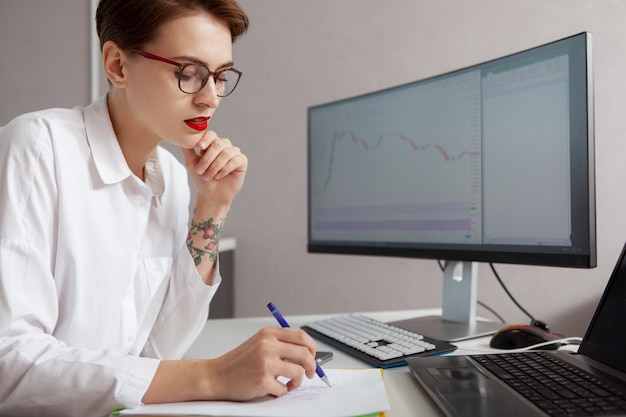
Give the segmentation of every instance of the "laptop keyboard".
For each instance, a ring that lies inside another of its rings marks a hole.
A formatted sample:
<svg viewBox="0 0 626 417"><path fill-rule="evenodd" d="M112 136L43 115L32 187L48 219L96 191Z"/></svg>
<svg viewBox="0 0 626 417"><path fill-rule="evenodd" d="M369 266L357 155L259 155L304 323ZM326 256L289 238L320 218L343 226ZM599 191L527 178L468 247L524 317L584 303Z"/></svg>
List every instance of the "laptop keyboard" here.
<svg viewBox="0 0 626 417"><path fill-rule="evenodd" d="M377 367L390 367L406 365L406 358L413 356L425 356L449 352L457 349L454 345L405 330L362 315L353 314L351 315L341 315L330 318L308 323L301 327L309 334L325 342L365 361Z"/></svg>
<svg viewBox="0 0 626 417"><path fill-rule="evenodd" d="M550 416L599 416L626 413L626 386L611 386L597 377L560 360L553 356L544 352L526 352L517 354L513 353L504 354L472 355L471 357Z"/></svg>

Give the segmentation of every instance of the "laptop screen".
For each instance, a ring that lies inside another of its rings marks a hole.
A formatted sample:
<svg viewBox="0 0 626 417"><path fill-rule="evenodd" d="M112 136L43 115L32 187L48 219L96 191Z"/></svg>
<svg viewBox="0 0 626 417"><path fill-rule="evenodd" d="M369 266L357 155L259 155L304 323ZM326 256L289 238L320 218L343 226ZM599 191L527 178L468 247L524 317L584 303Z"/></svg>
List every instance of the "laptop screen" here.
<svg viewBox="0 0 626 417"><path fill-rule="evenodd" d="M625 245L600 302L578 352L622 371L626 372L626 335L626 318L625 314L626 304L626 245Z"/></svg>

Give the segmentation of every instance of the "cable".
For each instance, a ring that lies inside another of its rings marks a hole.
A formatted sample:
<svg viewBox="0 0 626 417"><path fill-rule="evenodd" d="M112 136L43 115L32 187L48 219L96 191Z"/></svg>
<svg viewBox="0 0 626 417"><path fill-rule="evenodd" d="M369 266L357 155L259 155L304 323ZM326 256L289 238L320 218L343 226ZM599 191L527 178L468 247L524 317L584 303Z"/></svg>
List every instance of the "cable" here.
<svg viewBox="0 0 626 417"><path fill-rule="evenodd" d="M479 300L477 300L477 304L479 305L493 314L501 323L506 324L505 320L492 308L487 305Z"/></svg>
<svg viewBox="0 0 626 417"><path fill-rule="evenodd" d="M502 287L509 297L520 310L530 318L532 322L536 321L534 317L525 309L520 305L510 292L506 286L501 279L494 266L491 262L489 265L496 278Z"/></svg>
<svg viewBox="0 0 626 417"><path fill-rule="evenodd" d="M580 345L582 341L582 337L568 337L545 342L543 342L522 348L512 349L497 349L498 352L513 353L524 352L532 350L536 350L543 347L552 345L558 343L563 347L570 345ZM462 352L475 352L483 354L486 352L484 348L479 349L465 348L461 348ZM494 353L497 351L494 348L493 354Z"/></svg>
<svg viewBox="0 0 626 417"><path fill-rule="evenodd" d="M493 314L501 323L505 324L506 322L502 317L502 316L498 314L495 310L479 300L477 300L477 304L484 308ZM446 270L445 269L443 264L441 260L437 260L439 266L442 271Z"/></svg>

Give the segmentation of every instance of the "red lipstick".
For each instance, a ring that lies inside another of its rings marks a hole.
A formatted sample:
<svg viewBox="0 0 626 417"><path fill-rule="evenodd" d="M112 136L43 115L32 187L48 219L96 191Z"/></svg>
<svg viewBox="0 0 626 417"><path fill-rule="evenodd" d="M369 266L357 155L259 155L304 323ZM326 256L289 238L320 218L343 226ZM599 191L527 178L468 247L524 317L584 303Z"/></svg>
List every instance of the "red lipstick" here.
<svg viewBox="0 0 626 417"><path fill-rule="evenodd" d="M199 117L191 119L188 119L184 121L188 126L195 130L199 131L203 131L207 129L210 116L206 117Z"/></svg>

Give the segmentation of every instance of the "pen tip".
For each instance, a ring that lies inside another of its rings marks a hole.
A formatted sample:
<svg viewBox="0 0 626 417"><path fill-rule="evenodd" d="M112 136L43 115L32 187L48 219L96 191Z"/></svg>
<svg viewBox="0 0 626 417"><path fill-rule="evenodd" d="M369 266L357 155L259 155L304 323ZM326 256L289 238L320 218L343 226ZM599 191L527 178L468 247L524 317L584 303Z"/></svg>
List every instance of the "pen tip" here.
<svg viewBox="0 0 626 417"><path fill-rule="evenodd" d="M332 387L327 377L326 376L322 376L324 377L321 377L321 379L328 387Z"/></svg>

